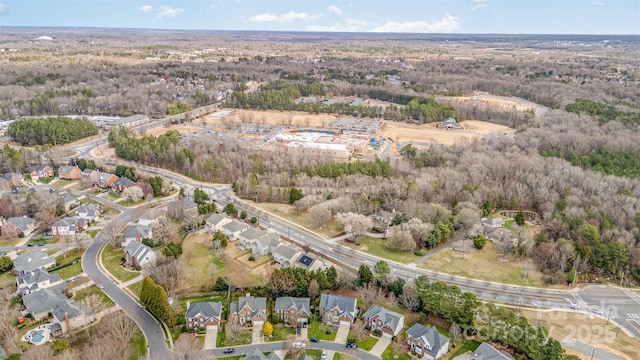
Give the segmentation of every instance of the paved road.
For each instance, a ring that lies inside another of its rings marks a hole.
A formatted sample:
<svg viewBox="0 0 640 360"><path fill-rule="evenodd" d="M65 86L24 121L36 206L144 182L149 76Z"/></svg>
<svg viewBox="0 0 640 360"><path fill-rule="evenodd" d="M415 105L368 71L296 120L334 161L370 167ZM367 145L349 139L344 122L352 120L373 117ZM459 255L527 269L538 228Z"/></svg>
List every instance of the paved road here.
<svg viewBox="0 0 640 360"><path fill-rule="evenodd" d="M105 240L104 234L100 232L86 251L82 259L82 267L85 273L95 281L104 285L103 291L130 317L136 322L143 332L146 338L149 349L149 355L151 359L164 359L169 358L169 352L161 326L151 314L150 314L107 277L98 267L97 260L99 251ZM119 208L123 213L111 221L112 226L123 227L131 220L131 209L120 207Z"/></svg>
<svg viewBox="0 0 640 360"><path fill-rule="evenodd" d="M578 341L571 339L566 339L561 342L562 346L588 356L592 356L593 359L606 360L624 360L624 358L598 348L593 347Z"/></svg>
<svg viewBox="0 0 640 360"><path fill-rule="evenodd" d="M305 349L321 349L338 352L341 352L351 357L364 360L379 360L380 358L365 351L348 349L346 348L345 344L322 340L318 343L304 342L305 346ZM283 349L283 342L267 342L269 343L246 345L234 347L237 350L232 355L234 356L247 354L257 349L263 352L271 352ZM224 354L223 349L219 349L202 351L202 355L214 358L229 356L229 354Z"/></svg>

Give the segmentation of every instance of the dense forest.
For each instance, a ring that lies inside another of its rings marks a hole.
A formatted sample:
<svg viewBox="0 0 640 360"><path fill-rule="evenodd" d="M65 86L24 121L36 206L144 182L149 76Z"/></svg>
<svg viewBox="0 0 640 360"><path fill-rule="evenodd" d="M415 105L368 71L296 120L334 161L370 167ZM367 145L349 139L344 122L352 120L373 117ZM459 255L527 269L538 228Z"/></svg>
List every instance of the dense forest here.
<svg viewBox="0 0 640 360"><path fill-rule="evenodd" d="M70 143L83 138L98 134L99 128L86 118L77 119L73 119L66 117L46 117L44 118L39 118L16 121L9 125L9 126L6 134L22 145L27 146L52 144L50 145L60 145Z"/></svg>

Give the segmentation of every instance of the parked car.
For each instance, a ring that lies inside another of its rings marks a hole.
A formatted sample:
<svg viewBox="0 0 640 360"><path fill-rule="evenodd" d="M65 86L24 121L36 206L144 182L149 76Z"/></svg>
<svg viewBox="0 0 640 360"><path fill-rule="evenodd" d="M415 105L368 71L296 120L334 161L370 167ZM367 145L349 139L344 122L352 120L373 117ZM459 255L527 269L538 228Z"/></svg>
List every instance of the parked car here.
<svg viewBox="0 0 640 360"><path fill-rule="evenodd" d="M603 314L602 309L601 311L598 307L594 307L592 310L592 312L596 314L601 315Z"/></svg>
<svg viewBox="0 0 640 360"><path fill-rule="evenodd" d="M313 337L309 339L311 343L312 342L317 343L320 341L318 340L320 339Z"/></svg>
<svg viewBox="0 0 640 360"><path fill-rule="evenodd" d="M102 284L97 284L97 287L100 289L104 289L104 285Z"/></svg>
<svg viewBox="0 0 640 360"><path fill-rule="evenodd" d="M358 346L354 343L348 342L350 343L346 343L346 347L349 348L356 350L358 349Z"/></svg>
<svg viewBox="0 0 640 360"><path fill-rule="evenodd" d="M293 348L304 348L305 346L306 345L302 342L293 342L292 345Z"/></svg>
<svg viewBox="0 0 640 360"><path fill-rule="evenodd" d="M223 351L224 354L228 354L236 352L235 351L235 349L233 348L225 348Z"/></svg>
<svg viewBox="0 0 640 360"><path fill-rule="evenodd" d="M580 309L580 305L577 304L573 304L573 303L568 306L572 309Z"/></svg>
<svg viewBox="0 0 640 360"><path fill-rule="evenodd" d="M321 356L321 358L322 360L326 359L327 355L326 350L323 350Z"/></svg>

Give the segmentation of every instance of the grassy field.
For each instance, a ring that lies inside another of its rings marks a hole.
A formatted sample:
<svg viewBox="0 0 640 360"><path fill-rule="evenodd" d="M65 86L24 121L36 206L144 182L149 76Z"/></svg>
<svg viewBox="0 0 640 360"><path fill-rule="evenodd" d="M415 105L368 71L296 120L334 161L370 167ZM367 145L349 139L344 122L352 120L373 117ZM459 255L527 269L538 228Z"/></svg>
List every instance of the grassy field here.
<svg viewBox="0 0 640 360"><path fill-rule="evenodd" d="M480 344L479 342L472 340L468 341L466 341L455 349L455 352L452 352L449 358L452 359L468 351L472 352L476 350Z"/></svg>
<svg viewBox="0 0 640 360"><path fill-rule="evenodd" d="M334 220L330 222L323 227L319 228L314 226L309 219L307 213L303 213L297 214L294 206L288 204L272 203L258 203L259 208L266 210L292 222L291 227L293 228L297 224L311 230L330 238L334 236L342 231L342 226ZM245 200L249 203L256 204L249 200Z"/></svg>
<svg viewBox="0 0 640 360"><path fill-rule="evenodd" d="M204 295L202 296L193 296L181 298L178 301L180 306L181 312L185 313L187 309L187 302L195 303L200 302L220 302L226 304L226 295L211 296L213 295Z"/></svg>
<svg viewBox="0 0 640 360"><path fill-rule="evenodd" d="M94 237L98 234L99 230L93 229L95 230L87 230L86 233L92 238L96 238Z"/></svg>
<svg viewBox="0 0 640 360"><path fill-rule="evenodd" d="M128 199L121 200L117 202L119 205L127 207L130 207L139 205L145 202L145 200L144 198L140 200L135 202L134 202Z"/></svg>
<svg viewBox="0 0 640 360"><path fill-rule="evenodd" d="M79 259L77 262L73 264L57 270L52 271L52 273L58 273L62 279L68 279L83 272L81 265L81 261Z"/></svg>
<svg viewBox="0 0 640 360"><path fill-rule="evenodd" d="M96 286L90 286L80 290L74 295L74 300L81 301L88 296L92 294L97 294L101 299L104 304L108 306L114 305L113 301L100 289Z"/></svg>
<svg viewBox="0 0 640 360"><path fill-rule="evenodd" d="M147 352L146 343L145 337L141 331L137 331L131 338L129 341L132 349L131 355L129 356L129 360L138 360L144 358Z"/></svg>
<svg viewBox="0 0 640 360"><path fill-rule="evenodd" d="M102 260L105 267L111 274L121 281L125 282L134 278L140 274L136 271L131 271L124 269L121 265L121 259L124 255L124 251L114 251L112 245L108 244L104 248L102 254Z"/></svg>
<svg viewBox="0 0 640 360"><path fill-rule="evenodd" d="M60 255L55 258L56 262L56 263L61 264L67 261L70 261L77 257L77 258L81 258L85 250L81 248L75 248L68 250L65 258L65 255Z"/></svg>
<svg viewBox="0 0 640 360"><path fill-rule="evenodd" d="M378 341L378 338L372 337L373 336L368 336L363 340L359 342L356 342L356 345L360 348L364 350L369 351L373 348ZM351 339L352 335L351 332L349 336Z"/></svg>
<svg viewBox="0 0 640 360"><path fill-rule="evenodd" d="M18 238L14 238L8 239L0 238L0 246L17 246L15 245L23 239Z"/></svg>
<svg viewBox="0 0 640 360"><path fill-rule="evenodd" d="M342 241L341 244L347 247L360 251L385 259L401 263L410 263L415 261L421 257L419 257L410 252L402 252L389 249L386 245L386 240L368 237L366 237L360 240L360 246L349 242Z"/></svg>
<svg viewBox="0 0 640 360"><path fill-rule="evenodd" d="M226 334L224 328L218 332L217 339L217 347L221 347L234 346L249 344L252 342L252 331L241 330L235 342L227 341Z"/></svg>
<svg viewBox="0 0 640 360"><path fill-rule="evenodd" d="M0 274L0 287L2 287L13 284L15 285L16 283L16 278L11 273L11 271L7 271L7 272Z"/></svg>
<svg viewBox="0 0 640 360"><path fill-rule="evenodd" d="M143 281L139 281L137 282L132 284L127 287L137 296L140 297L142 286Z"/></svg>
<svg viewBox="0 0 640 360"><path fill-rule="evenodd" d="M382 354L381 356L383 360L410 360L413 358L407 353L405 353L400 355L396 358L393 353L393 346L388 346ZM335 356L334 359L335 360Z"/></svg>
<svg viewBox="0 0 640 360"><path fill-rule="evenodd" d="M182 243L183 251L183 256L186 259L188 271L190 275L187 279L187 292L197 292L212 288L217 277L224 276L225 264L221 261L222 256L210 254L208 248L202 242L211 235L204 234L188 236Z"/></svg>
<svg viewBox="0 0 640 360"><path fill-rule="evenodd" d="M322 323L316 320L317 321L311 321L308 326L308 337L311 338L315 337L321 340L334 341L336 336L336 329ZM331 333L326 335L326 329L330 329Z"/></svg>
<svg viewBox="0 0 640 360"><path fill-rule="evenodd" d="M571 337L578 341L613 353L621 357L631 359L640 359L640 340L626 335L623 331L619 331L616 337L617 326L611 322L607 326L607 320L593 315L589 313L577 312L554 311L546 312L539 312L527 310L523 310L522 315L528 319L531 324L545 326L549 331L549 335L554 338L560 340Z"/></svg>
<svg viewBox="0 0 640 360"><path fill-rule="evenodd" d="M278 324L274 326L273 332L272 336L267 340L272 341L282 341L287 339L289 335L295 335L295 329L291 327L285 327L284 324Z"/></svg>
<svg viewBox="0 0 640 360"><path fill-rule="evenodd" d="M542 278L542 274L534 268L533 264L529 261L528 268L528 276L523 278L524 263L521 261L508 258L504 263L502 257L498 252L497 246L491 242L487 242L485 248L481 250L476 250L466 254L464 260L462 253L456 252L449 248L443 250L418 266L419 267L455 275L496 282L537 287L543 286ZM490 269L497 269L491 272Z"/></svg>
<svg viewBox="0 0 640 360"><path fill-rule="evenodd" d="M53 237L49 238L33 238L28 241L27 244L37 245L42 244L53 244L57 243L60 239L57 237Z"/></svg>
<svg viewBox="0 0 640 360"><path fill-rule="evenodd" d="M74 183L78 182L78 180L64 179L60 179L54 183L53 186L58 189Z"/></svg>

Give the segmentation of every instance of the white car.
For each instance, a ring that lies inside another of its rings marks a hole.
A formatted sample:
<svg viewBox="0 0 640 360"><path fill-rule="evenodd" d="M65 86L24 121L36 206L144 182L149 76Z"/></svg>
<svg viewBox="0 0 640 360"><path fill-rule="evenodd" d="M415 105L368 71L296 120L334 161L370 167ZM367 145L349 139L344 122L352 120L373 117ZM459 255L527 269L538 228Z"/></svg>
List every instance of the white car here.
<svg viewBox="0 0 640 360"><path fill-rule="evenodd" d="M327 355L326 351L324 349L321 355L321 359L324 359L322 360L326 359Z"/></svg>
<svg viewBox="0 0 640 360"><path fill-rule="evenodd" d="M604 314L603 313L599 308L595 307L592 310L593 313L600 315Z"/></svg>
<svg viewBox="0 0 640 360"><path fill-rule="evenodd" d="M577 304L571 304L568 306L572 309L580 309L580 306Z"/></svg>
<svg viewBox="0 0 640 360"><path fill-rule="evenodd" d="M302 342L293 342L292 345L293 348L304 348L305 346L306 345Z"/></svg>

